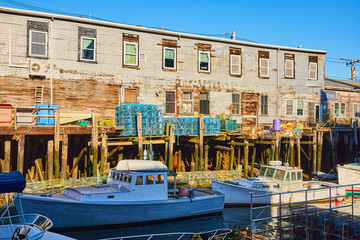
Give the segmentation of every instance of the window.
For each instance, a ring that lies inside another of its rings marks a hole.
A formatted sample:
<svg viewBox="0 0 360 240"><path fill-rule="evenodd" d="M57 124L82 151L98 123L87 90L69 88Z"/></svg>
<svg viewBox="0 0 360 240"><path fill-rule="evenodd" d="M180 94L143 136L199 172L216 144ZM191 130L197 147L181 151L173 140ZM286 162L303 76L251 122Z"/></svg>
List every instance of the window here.
<svg viewBox="0 0 360 240"><path fill-rule="evenodd" d="M296 181L297 180L296 177L296 172L291 172L291 179L292 181Z"/></svg>
<svg viewBox="0 0 360 240"><path fill-rule="evenodd" d="M32 30L30 30L29 33L29 56L38 57L47 57L47 50L48 38L48 34L47 32Z"/></svg>
<svg viewBox="0 0 360 240"><path fill-rule="evenodd" d="M125 89L124 92L124 103L131 104L136 104L137 102L137 89Z"/></svg>
<svg viewBox="0 0 360 240"><path fill-rule="evenodd" d="M240 114L240 95L238 94L232 94L232 114Z"/></svg>
<svg viewBox="0 0 360 240"><path fill-rule="evenodd" d="M354 117L360 117L360 104L356 103L354 103Z"/></svg>
<svg viewBox="0 0 360 240"><path fill-rule="evenodd" d="M286 115L291 116L293 115L293 100L286 100Z"/></svg>
<svg viewBox="0 0 360 240"><path fill-rule="evenodd" d="M166 91L165 108L165 113L175 113L175 92L173 91Z"/></svg>
<svg viewBox="0 0 360 240"><path fill-rule="evenodd" d="M193 109L192 105L193 107L192 96L192 92L183 92L183 114L186 115L192 115L193 113Z"/></svg>
<svg viewBox="0 0 360 240"><path fill-rule="evenodd" d="M207 114L205 115L209 114L209 101L210 103L209 97L209 93L201 92L200 95L200 114Z"/></svg>
<svg viewBox="0 0 360 240"><path fill-rule="evenodd" d="M268 115L268 96L266 95L261 95L260 98L261 98L260 101L261 106L260 107L260 112L261 110L260 114L266 116L264 115Z"/></svg>
<svg viewBox="0 0 360 240"><path fill-rule="evenodd" d="M148 175L146 176L145 177L145 184L150 185L150 184L154 184L154 175Z"/></svg>
<svg viewBox="0 0 360 240"><path fill-rule="evenodd" d="M176 69L176 48L174 48L164 47L163 52L164 50L163 63L163 68L166 69Z"/></svg>
<svg viewBox="0 0 360 240"><path fill-rule="evenodd" d="M300 180L302 180L302 172L297 172L297 178L298 182Z"/></svg>
<svg viewBox="0 0 360 240"><path fill-rule="evenodd" d="M242 71L241 66L242 68L241 55L241 49L234 48L230 48L230 75L234 75L241 76Z"/></svg>
<svg viewBox="0 0 360 240"><path fill-rule="evenodd" d="M164 182L164 175L160 174L162 175L155 175L155 178L156 184L163 184Z"/></svg>
<svg viewBox="0 0 360 240"><path fill-rule="evenodd" d="M335 102L334 116L336 117L345 118L346 116L346 105L345 103L341 103Z"/></svg>
<svg viewBox="0 0 360 240"><path fill-rule="evenodd" d="M275 170L276 169L270 168L269 167L266 173L266 177L273 178Z"/></svg>
<svg viewBox="0 0 360 240"><path fill-rule="evenodd" d="M137 176L136 181L136 185L143 185L143 176Z"/></svg>
<svg viewBox="0 0 360 240"><path fill-rule="evenodd" d="M269 70L269 52L258 51L259 64L259 77L263 77L268 78L269 76L270 71Z"/></svg>
<svg viewBox="0 0 360 240"><path fill-rule="evenodd" d="M138 49L138 44L136 43L124 42L124 65L137 66L138 66L138 52L137 47Z"/></svg>
<svg viewBox="0 0 360 240"><path fill-rule="evenodd" d="M318 78L318 57L316 56L309 56L309 79L312 80L317 80Z"/></svg>
<svg viewBox="0 0 360 240"><path fill-rule="evenodd" d="M130 183L132 179L132 177L133 176L129 175L127 181L128 182Z"/></svg>
<svg viewBox="0 0 360 240"><path fill-rule="evenodd" d="M285 68L284 70L285 78L293 78L295 77L294 60L294 55L292 54L285 54L285 62L284 66Z"/></svg>
<svg viewBox="0 0 360 240"><path fill-rule="evenodd" d="M283 181L285 176L285 171L279 170L277 170L274 178L278 180Z"/></svg>
<svg viewBox="0 0 360 240"><path fill-rule="evenodd" d="M302 100L297 100L297 116L303 116L304 114L304 101Z"/></svg>
<svg viewBox="0 0 360 240"><path fill-rule="evenodd" d="M81 37L81 56L80 60L87 61L95 61L95 53L96 39L93 38Z"/></svg>
<svg viewBox="0 0 360 240"><path fill-rule="evenodd" d="M207 52L201 51L199 51L199 71L202 72L210 72L210 52L206 51Z"/></svg>

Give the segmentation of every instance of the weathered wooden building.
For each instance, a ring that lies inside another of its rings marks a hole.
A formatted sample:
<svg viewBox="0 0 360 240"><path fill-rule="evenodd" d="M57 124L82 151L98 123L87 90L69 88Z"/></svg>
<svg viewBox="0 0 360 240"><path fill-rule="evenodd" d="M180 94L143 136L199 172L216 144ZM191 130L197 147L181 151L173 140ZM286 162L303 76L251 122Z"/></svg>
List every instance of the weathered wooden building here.
<svg viewBox="0 0 360 240"><path fill-rule="evenodd" d="M121 103L141 103L164 104L164 115L204 115L229 114L245 127L271 123L273 119L307 121L318 116L321 92L323 88L325 75L325 51L262 44L167 31L83 18L6 8L0 7L0 103L10 103L16 106L34 106L36 100L43 103L59 105L61 114L97 111L100 119L115 119L115 106Z"/></svg>

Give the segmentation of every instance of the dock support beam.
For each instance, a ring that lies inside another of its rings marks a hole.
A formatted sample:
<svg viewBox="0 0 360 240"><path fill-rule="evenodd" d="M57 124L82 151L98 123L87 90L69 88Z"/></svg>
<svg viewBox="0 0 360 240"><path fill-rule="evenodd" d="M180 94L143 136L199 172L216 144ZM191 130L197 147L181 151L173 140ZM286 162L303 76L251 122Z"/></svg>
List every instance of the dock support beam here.
<svg viewBox="0 0 360 240"><path fill-rule="evenodd" d="M24 163L24 153L25 139L25 135L19 135L18 143L18 147L17 164L17 170L23 173Z"/></svg>
<svg viewBox="0 0 360 240"><path fill-rule="evenodd" d="M60 178L60 127L59 110L55 108L54 113L54 154L54 159L55 177L56 179Z"/></svg>
<svg viewBox="0 0 360 240"><path fill-rule="evenodd" d="M142 128L142 116L140 112L138 112L137 115L137 128L138 136L139 144L138 142L139 155L139 159L143 159L143 145Z"/></svg>
<svg viewBox="0 0 360 240"><path fill-rule="evenodd" d="M294 139L292 136L290 139L290 152L287 154L289 154L290 162L290 166L293 167L295 166L295 161L294 146Z"/></svg>
<svg viewBox="0 0 360 240"><path fill-rule="evenodd" d="M256 154L256 149L257 148L253 147L252 157L251 161L252 159L251 166L251 177L255 176L253 175L254 173L254 169Z"/></svg>
<svg viewBox="0 0 360 240"><path fill-rule="evenodd" d="M170 171L173 171L173 155L174 139L174 130L175 126L176 125L172 124L170 126L170 132L169 149L169 157L168 155L169 166L168 166Z"/></svg>
<svg viewBox="0 0 360 240"><path fill-rule="evenodd" d="M53 163L54 165L53 161L54 153L53 155L54 143L53 139L48 141L47 156L47 179L49 180L53 179L53 167L54 169Z"/></svg>
<svg viewBox="0 0 360 240"><path fill-rule="evenodd" d="M104 167L107 161L108 152L107 141L107 135L103 133L100 135L102 136L101 141L101 154L100 171L100 175L103 176L104 172Z"/></svg>
<svg viewBox="0 0 360 240"><path fill-rule="evenodd" d="M93 125L92 132L92 151L93 155L92 162L92 174L93 176L97 176L97 172L98 156L98 114L96 113L92 113L92 121Z"/></svg>
<svg viewBox="0 0 360 240"><path fill-rule="evenodd" d="M317 170L316 164L317 150L316 139L317 141L317 131L314 130L313 132L314 134L313 138L313 142L315 142L315 144L313 144L313 149L312 153L313 161L313 166L312 170L315 171Z"/></svg>
<svg viewBox="0 0 360 240"><path fill-rule="evenodd" d="M209 145L205 145L204 150L204 171L207 171L208 169L208 159Z"/></svg>
<svg viewBox="0 0 360 240"><path fill-rule="evenodd" d="M249 149L248 140L246 139L245 138L244 143L247 144L244 148L244 177L247 178L248 176L248 165Z"/></svg>
<svg viewBox="0 0 360 240"><path fill-rule="evenodd" d="M203 120L203 115L200 115L199 122L199 163L200 169L199 167L198 171L201 171L205 169L204 158L203 160L204 153L203 136L204 125Z"/></svg>
<svg viewBox="0 0 360 240"><path fill-rule="evenodd" d="M317 171L321 171L321 164L322 156L323 140L323 132L318 132L318 139L317 156Z"/></svg>
<svg viewBox="0 0 360 240"><path fill-rule="evenodd" d="M61 177L62 179L66 179L67 162L68 156L68 135L66 134L65 133L62 137L62 149L61 158L62 156L61 163Z"/></svg>
<svg viewBox="0 0 360 240"><path fill-rule="evenodd" d="M297 143L297 162L298 168L301 168L301 148L300 141L300 137L298 137L297 140L296 145Z"/></svg>
<svg viewBox="0 0 360 240"><path fill-rule="evenodd" d="M10 162L11 156L10 158L11 154L11 141L7 141L9 140L5 141L5 154L4 158L5 164L4 169L6 173L10 172L10 168L11 166Z"/></svg>

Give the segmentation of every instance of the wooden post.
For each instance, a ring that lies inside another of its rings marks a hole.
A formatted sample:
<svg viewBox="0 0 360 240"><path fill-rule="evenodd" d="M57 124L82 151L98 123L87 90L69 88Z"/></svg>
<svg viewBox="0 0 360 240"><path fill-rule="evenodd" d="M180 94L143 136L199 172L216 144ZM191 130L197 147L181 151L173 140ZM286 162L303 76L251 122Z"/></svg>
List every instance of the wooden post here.
<svg viewBox="0 0 360 240"><path fill-rule="evenodd" d="M11 160L11 141L5 141L5 154L4 158L5 164L4 164L5 169L4 169L6 173L10 172L11 163L10 158Z"/></svg>
<svg viewBox="0 0 360 240"><path fill-rule="evenodd" d="M143 145L142 128L142 117L140 112L138 112L137 115L137 130L139 143L138 144L139 154L139 158L142 159L143 159Z"/></svg>
<svg viewBox="0 0 360 240"><path fill-rule="evenodd" d="M53 179L53 167L54 169L53 162L53 156L54 156L53 152L54 146L54 142L53 140L49 140L48 142L47 155L47 179L49 180Z"/></svg>
<svg viewBox="0 0 360 240"><path fill-rule="evenodd" d="M105 164L107 161L108 150L107 143L107 136L104 132L101 136L102 136L101 143L101 154L100 171L100 175L103 176L104 172L104 168Z"/></svg>
<svg viewBox="0 0 360 240"><path fill-rule="evenodd" d="M237 165L236 169L238 169L241 164L241 148L242 147L238 146L237 157Z"/></svg>
<svg viewBox="0 0 360 240"><path fill-rule="evenodd" d="M196 143L195 146L193 147L195 147L194 151L193 155L194 154L195 167L195 171L199 171L200 170L200 166L199 151L199 147Z"/></svg>
<svg viewBox="0 0 360 240"><path fill-rule="evenodd" d="M321 165L322 155L323 139L323 132L318 132L318 139L317 156L317 171L321 171Z"/></svg>
<svg viewBox="0 0 360 240"><path fill-rule="evenodd" d="M203 170L205 166L204 167L203 151L204 151L203 144L203 132L204 128L203 115L200 115L199 122L199 155L200 153L199 160L199 167L198 171L199 171Z"/></svg>
<svg viewBox="0 0 360 240"><path fill-rule="evenodd" d="M24 163L24 151L25 139L25 135L20 135L18 141L18 147L17 164L17 170L23 173Z"/></svg>
<svg viewBox="0 0 360 240"><path fill-rule="evenodd" d="M294 138L292 137L290 137L290 150L289 154L290 160L290 166L293 167L295 166L295 161L294 146Z"/></svg>
<svg viewBox="0 0 360 240"><path fill-rule="evenodd" d="M168 154L169 142L167 139L165 142L165 163L168 167L169 166L168 163L169 159L168 161L169 157ZM167 121L165 127L165 132L166 136L169 136L170 131L170 127L171 123L170 121Z"/></svg>
<svg viewBox="0 0 360 240"><path fill-rule="evenodd" d="M195 171L195 164L194 160L194 156L192 153L191 157L190 170L191 171Z"/></svg>
<svg viewBox="0 0 360 240"><path fill-rule="evenodd" d="M216 159L216 170L219 171L221 170L222 160L222 155L221 151L218 150L217 152Z"/></svg>
<svg viewBox="0 0 360 240"><path fill-rule="evenodd" d="M231 146L232 151L231 149L230 153L230 157L229 170L234 170L234 153L235 151L233 146Z"/></svg>
<svg viewBox="0 0 360 240"><path fill-rule="evenodd" d="M73 159L73 164L72 177L73 179L77 179L78 177L78 158L76 157L74 158Z"/></svg>
<svg viewBox="0 0 360 240"><path fill-rule="evenodd" d="M251 169L251 177L255 176L253 175L254 173L254 167L256 155L256 148L254 145L253 150L252 156Z"/></svg>
<svg viewBox="0 0 360 240"><path fill-rule="evenodd" d="M208 159L209 145L205 145L204 150L204 171L207 171L208 169Z"/></svg>
<svg viewBox="0 0 360 240"><path fill-rule="evenodd" d="M54 109L54 161L55 177L56 179L60 178L60 126L59 111L58 109Z"/></svg>
<svg viewBox="0 0 360 240"><path fill-rule="evenodd" d="M61 169L61 177L62 179L66 179L67 160L68 158L68 135L66 134L65 133L62 137L62 152Z"/></svg>
<svg viewBox="0 0 360 240"><path fill-rule="evenodd" d="M174 124L171 124L170 127L170 132L169 149L169 155L168 162L169 160L169 165L168 167L170 171L173 171L173 155L174 139L174 128L175 128Z"/></svg>
<svg viewBox="0 0 360 240"><path fill-rule="evenodd" d="M297 162L298 168L301 168L301 151L300 146L301 148L300 141L300 137L298 137L297 140Z"/></svg>
<svg viewBox="0 0 360 240"><path fill-rule="evenodd" d="M182 168L181 167L182 162L181 153L181 149L179 149L178 152L178 168L176 169L179 169L180 172Z"/></svg>
<svg viewBox="0 0 360 240"><path fill-rule="evenodd" d="M97 172L98 154L98 114L96 113L92 113L92 151L93 155L92 164L92 174L93 176L97 176Z"/></svg>
<svg viewBox="0 0 360 240"><path fill-rule="evenodd" d="M44 179L41 166L40 167L39 161L43 160L40 158L38 159L37 159L33 162L35 162L36 171L38 176L41 181L44 181Z"/></svg>
<svg viewBox="0 0 360 240"><path fill-rule="evenodd" d="M247 144L244 148L244 177L247 178L248 176L248 159L249 151L249 147ZM246 139L245 138L244 143L248 144L248 140Z"/></svg>
<svg viewBox="0 0 360 240"><path fill-rule="evenodd" d="M280 160L280 135L279 131L277 131L275 132L276 136L276 137L274 149L275 153L275 157L273 158L276 158L271 160Z"/></svg>
<svg viewBox="0 0 360 240"><path fill-rule="evenodd" d="M118 157L118 161L124 160L123 159L123 154L124 150L123 152L124 148L122 145L119 149Z"/></svg>
<svg viewBox="0 0 360 240"><path fill-rule="evenodd" d="M313 142L315 142L315 144L313 144L313 151L312 149L313 155L312 153L313 159L313 171L316 171L317 169L316 165L317 149L317 143L316 145L317 139L317 131L314 131Z"/></svg>

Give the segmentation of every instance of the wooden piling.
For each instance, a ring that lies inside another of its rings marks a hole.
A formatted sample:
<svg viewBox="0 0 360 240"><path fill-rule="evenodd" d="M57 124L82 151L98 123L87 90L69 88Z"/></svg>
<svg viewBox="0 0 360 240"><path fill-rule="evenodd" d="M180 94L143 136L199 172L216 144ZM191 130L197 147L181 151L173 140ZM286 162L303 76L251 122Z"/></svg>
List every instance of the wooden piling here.
<svg viewBox="0 0 360 240"><path fill-rule="evenodd" d="M207 171L208 169L208 159L209 145L206 144L204 148L204 171Z"/></svg>
<svg viewBox="0 0 360 240"><path fill-rule="evenodd" d="M290 137L290 150L289 154L290 164L291 167L295 167L295 161L294 146L294 138L292 137Z"/></svg>
<svg viewBox="0 0 360 240"><path fill-rule="evenodd" d="M92 113L92 152L92 174L93 176L97 176L97 172L98 156L98 113Z"/></svg>
<svg viewBox="0 0 360 240"><path fill-rule="evenodd" d="M54 142L53 140L49 140L48 142L47 153L47 179L49 180L53 179L53 171L54 167L53 156L54 156L53 152L54 146Z"/></svg>
<svg viewBox="0 0 360 240"><path fill-rule="evenodd" d="M200 171L200 166L199 151L199 147L196 143L193 155L194 154L195 167L195 171Z"/></svg>
<svg viewBox="0 0 360 240"><path fill-rule="evenodd" d="M25 139L25 135L19 135L18 143L18 147L17 164L17 170L21 172L21 173L25 173L23 172L24 164L24 155Z"/></svg>
<svg viewBox="0 0 360 240"><path fill-rule="evenodd" d="M38 159L37 159L33 162L35 162L36 171L38 178L42 181L44 181L44 177L42 171L42 169L40 163L42 159L40 158Z"/></svg>
<svg viewBox="0 0 360 240"><path fill-rule="evenodd" d="M244 148L244 177L247 178L248 176L248 163L249 147L247 144ZM248 144L248 140L246 139L245 138L244 143Z"/></svg>
<svg viewBox="0 0 360 240"><path fill-rule="evenodd" d="M182 171L182 166L181 168L182 164L182 158L181 154L182 152L180 148L178 151L178 168L176 169L180 169L178 170Z"/></svg>
<svg viewBox="0 0 360 240"><path fill-rule="evenodd" d="M239 146L236 148L238 149L237 154L237 164L236 168L238 171L240 164L241 166L241 147Z"/></svg>
<svg viewBox="0 0 360 240"><path fill-rule="evenodd" d="M317 153L317 144L313 144L312 147L313 147L312 151L313 163L313 168L312 166L313 171L316 171L317 169L316 163ZM313 138L313 142L316 142L317 138L317 131L315 130L313 131L314 135Z"/></svg>
<svg viewBox="0 0 360 240"><path fill-rule="evenodd" d="M72 177L73 179L77 179L78 177L78 160L76 156L74 159L73 157L73 164Z"/></svg>
<svg viewBox="0 0 360 240"><path fill-rule="evenodd" d="M62 179L66 179L67 160L68 158L68 135L66 134L65 133L62 137L62 150L61 157L62 155L61 164L61 177Z"/></svg>
<svg viewBox="0 0 360 240"><path fill-rule="evenodd" d="M54 109L54 162L55 178L58 179L60 178L60 126L59 111L58 109Z"/></svg>
<svg viewBox="0 0 360 240"><path fill-rule="evenodd" d="M276 158L271 160L280 160L280 135L279 131L276 131L275 134L276 134L275 137L276 138L274 146L275 157L273 158Z"/></svg>
<svg viewBox="0 0 360 240"><path fill-rule="evenodd" d="M300 141L300 137L298 137L297 140L296 145L297 143L297 162L298 168L301 168L301 151L300 146L301 148Z"/></svg>
<svg viewBox="0 0 360 240"><path fill-rule="evenodd" d="M165 142L165 163L168 167L168 154L169 142L167 139ZM165 135L168 136L169 136L170 131L170 127L171 123L170 121L167 121L165 127Z"/></svg>
<svg viewBox="0 0 360 240"><path fill-rule="evenodd" d="M216 159L216 170L219 171L221 170L222 160L222 155L221 151L218 150L217 152Z"/></svg>
<svg viewBox="0 0 360 240"><path fill-rule="evenodd" d="M4 168L5 172L10 172L11 166L11 160L10 162L11 156L11 141L7 141L9 140L5 141L5 152L4 152L5 154L4 159L5 163L4 164Z"/></svg>
<svg viewBox="0 0 360 240"><path fill-rule="evenodd" d="M107 135L104 133L102 133L101 136L101 154L100 171L100 175L103 176L104 172L104 168L105 164L107 161L108 150L107 143Z"/></svg>
<svg viewBox="0 0 360 240"><path fill-rule="evenodd" d="M175 127L174 124L171 124L170 127L170 132L169 149L169 156L168 160L169 162L169 166L168 166L170 171L173 171L173 155L174 139L174 131Z"/></svg>
<svg viewBox="0 0 360 240"><path fill-rule="evenodd" d="M251 163L251 177L255 176L254 175L254 169L256 154L256 149L254 146L253 149Z"/></svg>
<svg viewBox="0 0 360 240"><path fill-rule="evenodd" d="M142 127L142 116L140 112L138 112L137 115L137 129L139 143L138 141L139 156L139 159L143 159L143 144Z"/></svg>
<svg viewBox="0 0 360 240"><path fill-rule="evenodd" d="M318 142L317 153L317 171L321 171L321 166L322 156L323 140L323 132L318 132L318 139L317 144Z"/></svg>
<svg viewBox="0 0 360 240"><path fill-rule="evenodd" d="M230 157L229 170L234 170L234 157L235 153L234 153L235 151L233 146L231 146L232 151L231 149L230 153Z"/></svg>

